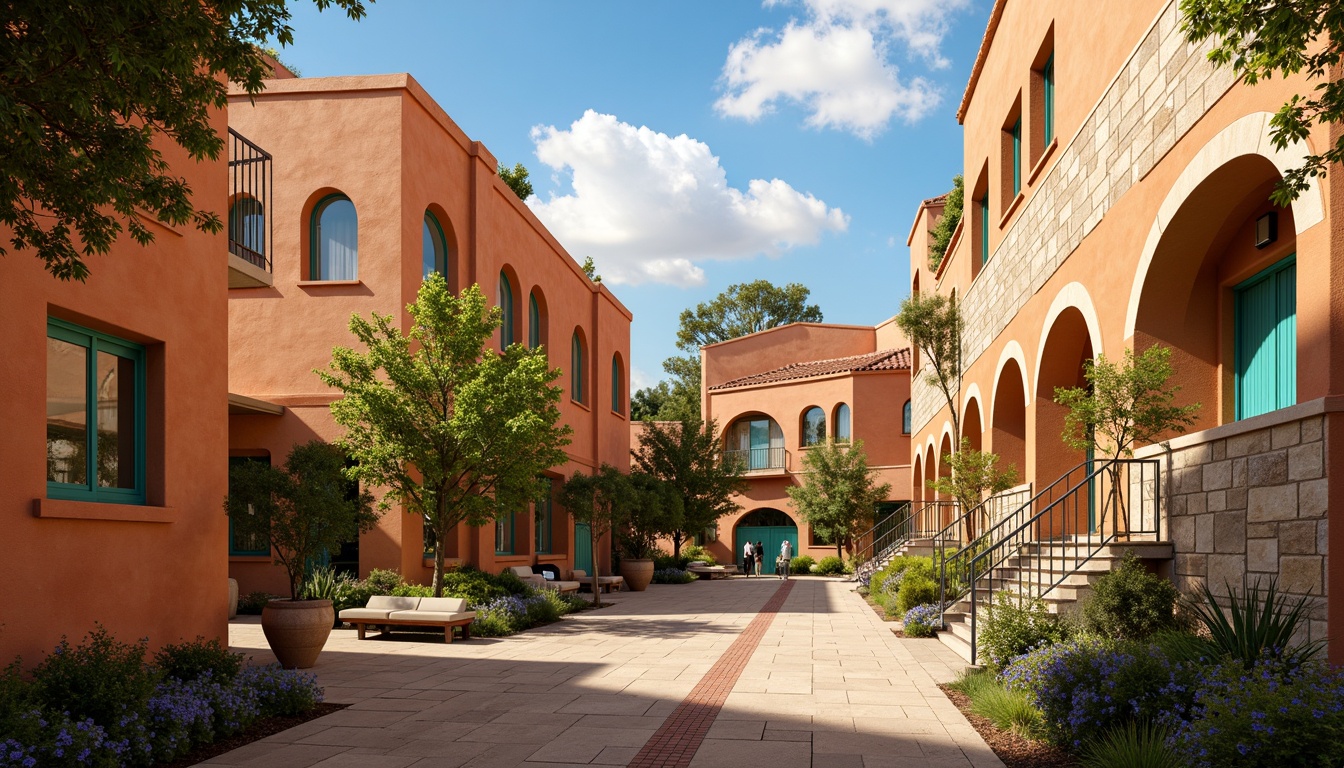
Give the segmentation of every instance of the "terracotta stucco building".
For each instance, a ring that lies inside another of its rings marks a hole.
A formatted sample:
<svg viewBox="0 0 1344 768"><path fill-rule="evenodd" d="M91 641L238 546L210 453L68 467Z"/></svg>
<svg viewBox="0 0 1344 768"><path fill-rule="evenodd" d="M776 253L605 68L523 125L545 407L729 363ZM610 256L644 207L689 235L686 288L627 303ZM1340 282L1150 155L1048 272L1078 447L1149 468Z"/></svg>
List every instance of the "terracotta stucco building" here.
<svg viewBox="0 0 1344 768"><path fill-rule="evenodd" d="M546 347L552 366L563 369L562 419L574 429L568 462L545 473L555 486L575 471L629 462L628 369L630 312L602 285L593 283L535 216L498 177L496 160L480 142L470 139L408 74L376 76L270 80L264 93L250 100L238 90L231 93L230 122L271 155L273 168L265 249L271 272L252 286L231 289L228 302L229 390L249 399L236 399L229 421L229 460L261 459L280 464L294 444L312 439L333 440L342 434L328 410L336 396L312 371L328 366L333 346L354 344L347 325L351 314L393 314L409 327L405 306L414 300L425 274L441 272L454 292L474 283L505 310L505 323L494 342ZM554 503L520 510L498 527L458 527L445 555L495 573L509 566L556 562L563 572L591 557L568 515ZM354 546L330 555L335 564L363 576L373 568L393 568L411 581L427 583L432 574L421 517L393 509ZM261 546L229 537L229 570L243 591L283 591L284 579Z"/></svg>
<svg viewBox="0 0 1344 768"><path fill-rule="evenodd" d="M1301 76L1246 85L1207 61L1207 46L1184 42L1177 3L1166 0L1101 0L1091 3L997 1L957 116L964 129L965 214L940 265L930 266L927 234L942 212L942 201L932 199L918 210L911 242L912 291L957 294L966 321L962 352L965 368L957 403L965 437L1017 465L1038 493L1086 459L1061 441L1065 411L1054 399L1055 388L1082 385L1083 361L1101 354L1112 360L1158 343L1171 349L1180 403L1200 403L1196 424L1185 434L1138 449L1137 457L1153 459L1157 475L1128 489L1146 520L1090 521L1093 530L1134 525L1172 545L1167 567L1185 593L1204 580L1222 591L1274 576L1289 595L1312 595L1311 639L1329 639L1332 660L1344 660L1344 639L1326 629L1340 620L1342 569L1326 557L1344 529L1328 520L1344 495L1344 255L1340 219L1344 193L1335 176L1315 180L1290 207L1276 207L1268 195L1285 170L1336 141L1339 126L1317 126L1305 142L1277 150L1270 139L1270 116L1294 94L1307 93L1317 84ZM924 480L945 471L940 457L957 441L943 400L921 384L917 358L912 440L915 499L925 499Z"/></svg>

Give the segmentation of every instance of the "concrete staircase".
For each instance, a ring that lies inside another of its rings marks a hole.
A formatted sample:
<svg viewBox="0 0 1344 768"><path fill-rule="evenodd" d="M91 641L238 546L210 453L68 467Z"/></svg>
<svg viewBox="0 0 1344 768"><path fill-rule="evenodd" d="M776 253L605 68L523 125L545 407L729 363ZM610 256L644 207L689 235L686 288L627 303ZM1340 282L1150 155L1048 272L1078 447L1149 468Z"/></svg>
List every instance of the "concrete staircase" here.
<svg viewBox="0 0 1344 768"><path fill-rule="evenodd" d="M1159 563L1171 560L1174 548L1170 542L1152 541L1114 542L1098 548L1066 540L1055 542L1032 542L1020 548L1018 554L1006 558L1003 563L978 579L976 593L978 620L984 620L986 606L992 603L993 595L1005 590L1016 595L1039 596L1051 613L1061 614L1076 610L1097 579L1117 566L1129 550L1146 562ZM937 634L938 639L969 662L973 660L972 643L971 602L969 593L950 606L944 614L945 629ZM1086 554L1096 548L1090 559Z"/></svg>

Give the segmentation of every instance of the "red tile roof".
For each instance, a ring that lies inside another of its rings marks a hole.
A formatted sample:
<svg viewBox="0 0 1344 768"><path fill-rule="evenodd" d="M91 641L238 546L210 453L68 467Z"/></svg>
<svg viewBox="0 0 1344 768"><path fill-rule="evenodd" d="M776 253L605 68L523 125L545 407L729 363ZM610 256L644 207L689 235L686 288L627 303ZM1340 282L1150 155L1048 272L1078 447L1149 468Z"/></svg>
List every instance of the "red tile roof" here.
<svg viewBox="0 0 1344 768"><path fill-rule="evenodd" d="M753 374L709 387L708 390L719 390L745 386L774 383L845 373L865 371L908 370L911 366L911 357L909 348L883 350L860 355L792 364L765 372Z"/></svg>
<svg viewBox="0 0 1344 768"><path fill-rule="evenodd" d="M949 193L944 193L940 195L923 200L921 206L927 206L942 203L946 203Z"/></svg>

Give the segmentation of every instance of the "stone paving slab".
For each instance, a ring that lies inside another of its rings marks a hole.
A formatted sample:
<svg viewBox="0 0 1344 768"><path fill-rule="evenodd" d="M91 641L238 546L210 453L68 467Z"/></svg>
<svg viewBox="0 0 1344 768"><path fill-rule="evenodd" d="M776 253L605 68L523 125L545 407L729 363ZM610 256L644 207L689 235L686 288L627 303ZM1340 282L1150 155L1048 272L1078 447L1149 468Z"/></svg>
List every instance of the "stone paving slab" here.
<svg viewBox="0 0 1344 768"><path fill-rule="evenodd" d="M209 766L345 766L478 768L500 766L630 765L711 673L750 626L753 643L737 646L731 659L737 672L728 688L720 688L721 708L695 717L707 725L698 748L674 738L665 743L684 746L690 768L769 766L773 768L904 768L908 766L995 768L1003 765L938 688L966 665L938 641L897 638L845 581L796 578L773 614L761 612L784 584L776 579L737 578L686 585L652 585L647 592L603 596L612 605L511 637L444 644L441 637L402 634L359 642L353 630L334 630L314 671L328 698L351 707L206 761ZM230 622L231 645L262 663L273 661L255 617Z"/></svg>

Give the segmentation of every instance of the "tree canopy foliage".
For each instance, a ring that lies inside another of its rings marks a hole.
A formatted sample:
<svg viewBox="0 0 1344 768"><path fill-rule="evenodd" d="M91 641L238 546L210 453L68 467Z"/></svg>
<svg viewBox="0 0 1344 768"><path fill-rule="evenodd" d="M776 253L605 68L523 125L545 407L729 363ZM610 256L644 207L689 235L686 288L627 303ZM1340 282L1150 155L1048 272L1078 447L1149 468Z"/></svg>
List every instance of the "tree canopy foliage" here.
<svg viewBox="0 0 1344 768"><path fill-rule="evenodd" d="M498 165L498 174L504 182L517 196L520 200L525 201L533 194L533 188L530 182L528 169L518 162L511 170L502 164ZM587 264L584 269L587 271Z"/></svg>
<svg viewBox="0 0 1344 768"><path fill-rule="evenodd" d="M227 105L227 82L237 83L249 94L259 93L270 70L260 45L273 41L283 46L293 43L288 0L120 0L114 3L73 0L19 0L0 7L0 153L0 223L12 229L9 247L32 250L52 275L63 280L88 278L87 256L107 253L123 230L142 246L154 241L154 233L145 217L215 233L224 227L220 215L195 204L191 187L169 166L157 145L164 137L181 146L194 161L216 160L226 144L214 116ZM355 21L365 16L365 0L313 0L320 10L336 5Z"/></svg>
<svg viewBox="0 0 1344 768"><path fill-rule="evenodd" d="M847 539L860 532L861 527L872 523L877 503L885 501L892 487L886 483L879 485L875 482L876 470L869 469L862 441L857 439L852 445L828 441L809 449L803 459L803 477L800 485L785 488L792 505L816 533L835 542L838 556L843 558L843 547Z"/></svg>
<svg viewBox="0 0 1344 768"><path fill-rule="evenodd" d="M604 463L591 476L578 470L565 482L560 491L560 502L576 522L586 524L589 530L591 548L589 552L598 553L597 542L628 522L630 509L636 501L634 489L628 477L614 466ZM595 565L591 574L594 606L601 606L597 569Z"/></svg>
<svg viewBox="0 0 1344 768"><path fill-rule="evenodd" d="M1000 458L997 454L971 449L969 438L962 436L958 450L941 458L950 469L950 475L938 477L927 481L928 487L940 494L954 498L958 503L963 515L981 504L986 498L1005 491L1017 484L1018 480L1017 468L1011 465L1006 468L998 467Z"/></svg>
<svg viewBox="0 0 1344 768"><path fill-rule="evenodd" d="M441 275L431 274L422 285L416 301L406 308L413 323L403 335L400 318L375 312L369 320L354 314L349 329L367 351L336 347L329 370L318 375L344 396L330 406L336 422L348 430L340 442L356 462L351 475L388 490L379 504L386 510L396 503L425 518L440 544L460 522L479 527L545 498L545 485L537 478L543 470L564 463L571 428L560 421L559 369L549 369L545 351L515 343L500 354L486 347L501 322L501 309L490 306L476 284L454 297ZM435 546L434 592L439 597L443 588L444 546Z"/></svg>
<svg viewBox="0 0 1344 768"><path fill-rule="evenodd" d="M683 543L713 525L719 518L736 510L738 506L731 498L734 494L746 492L747 486L740 463L725 460L721 438L713 421L704 422L695 417L673 422L648 422L640 435L638 448L632 452L638 470L665 482L682 502L680 526L669 533L673 541L674 553L678 556Z"/></svg>
<svg viewBox="0 0 1344 768"><path fill-rule="evenodd" d="M953 235L962 218L964 203L964 183L963 176L959 174L954 177L954 187L947 195L942 214L930 234L929 251L928 257L930 269L936 271L945 255Z"/></svg>
<svg viewBox="0 0 1344 768"><path fill-rule="evenodd" d="M923 361L931 370L929 384L939 390L948 406L954 434L961 434L957 398L960 388L962 370L961 347L962 318L956 298L934 293L916 293L903 301L895 322L910 341L923 354Z"/></svg>
<svg viewBox="0 0 1344 768"><path fill-rule="evenodd" d="M1344 57L1344 7L1336 0L1180 0L1183 31L1188 41L1198 43L1213 37L1214 46L1207 56L1216 66L1228 66L1249 85L1277 76L1286 77L1303 73L1316 84L1310 94L1294 94L1271 118L1270 140L1279 151L1296 142L1305 142L1313 126L1344 121L1344 82L1333 72ZM1309 188L1309 178L1326 175L1328 165L1344 162L1344 132L1322 152L1306 155L1302 165L1286 172L1271 196L1276 205L1285 207Z"/></svg>

